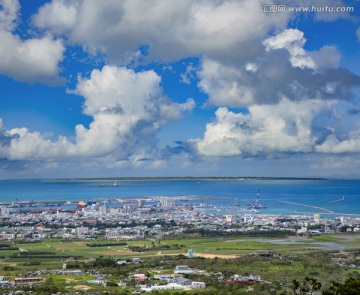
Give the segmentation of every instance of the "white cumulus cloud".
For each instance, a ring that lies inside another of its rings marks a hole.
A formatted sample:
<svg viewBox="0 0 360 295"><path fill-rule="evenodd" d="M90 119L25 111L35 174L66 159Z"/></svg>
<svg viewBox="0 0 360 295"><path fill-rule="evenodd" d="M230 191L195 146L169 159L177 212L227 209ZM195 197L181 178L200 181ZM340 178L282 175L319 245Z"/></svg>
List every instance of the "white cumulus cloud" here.
<svg viewBox="0 0 360 295"><path fill-rule="evenodd" d="M229 1L220 0L202 1L185 0L181 1L156 0L149 2L138 0L127 0L123 1L105 0L101 1L87 0L70 1L66 0L54 0L49 3L43 5L33 17L33 22L38 28L59 34L63 32L68 38L69 42L82 45L84 49L91 53L101 53L106 55L111 62L124 63L128 62L127 56L138 51L139 46L148 46L147 60L166 61L205 54L224 58L228 58L249 40L254 40L267 33L269 29L284 27L289 17L288 13L276 14L268 14L261 12L261 2L251 0Z"/></svg>
<svg viewBox="0 0 360 295"><path fill-rule="evenodd" d="M340 60L341 58L340 54L336 48L336 47L326 45L328 46L324 46L318 51L316 51L308 52L308 54L312 59L315 63L315 68L320 71L324 70L325 69L338 68L339 66Z"/></svg>
<svg viewBox="0 0 360 295"><path fill-rule="evenodd" d="M299 30L295 29L288 29L275 36L270 37L263 41L266 50L269 51L279 49L285 49L289 52L290 56L290 61L293 67L297 67L301 69L305 69L306 68L316 70L321 70L331 68L337 68L339 64L340 60L340 55L337 50L334 46L326 46L322 47L319 51L308 52L303 48L306 42L306 39L303 32Z"/></svg>
<svg viewBox="0 0 360 295"><path fill-rule="evenodd" d="M269 38L263 41L263 43L267 51L279 49L285 49L289 52L290 56L290 62L294 67L298 67L302 69L306 68L315 69L316 65L313 59L309 56L307 54L303 47L305 44L306 40L304 37L304 33L296 29L288 29L275 36Z"/></svg>
<svg viewBox="0 0 360 295"><path fill-rule="evenodd" d="M307 51L303 48L306 41L303 32L296 29L288 29L272 37L267 38L258 45L264 49L259 51L257 57L253 58L249 57L241 62L228 62L224 60L203 57L197 74L199 79L198 87L209 96L209 104L220 106L249 106L255 104L267 104L276 103L284 96L292 100L301 100L305 98L318 99L316 98L345 100L353 97L353 90L360 85L360 78L356 75L345 69L339 67L341 57L336 47L327 45L316 51Z"/></svg>
<svg viewBox="0 0 360 295"><path fill-rule="evenodd" d="M203 91L209 95L209 103L216 105L226 105L230 106L249 105L253 104L255 100L253 85L247 82L247 75L235 67L222 64L214 60L207 59L203 59L200 70L197 72L200 79L199 86Z"/></svg>
<svg viewBox="0 0 360 295"><path fill-rule="evenodd" d="M19 81L32 82L41 82L49 84L59 83L62 80L58 77L59 71L59 62L62 61L65 48L61 40L54 40L51 35L47 35L41 38L33 38L24 40L19 36L13 33L20 7L18 1L14 1L0 0L0 39L1 43L0 50L0 73L11 77Z"/></svg>
<svg viewBox="0 0 360 295"><path fill-rule="evenodd" d="M161 78L152 70L137 73L130 69L108 65L99 70L93 70L89 78L79 77L78 85L72 92L84 97L84 113L91 116L93 120L88 128L80 124L76 126L74 140L61 136L54 142L38 132L32 132L25 128L17 128L6 130L1 120L0 125L2 132L0 137L2 144L0 148L0 155L10 160L65 159L76 157L80 158L100 157L109 158L113 160L127 160L138 153L145 153L155 156L156 146L156 132L165 124L171 120L179 119L184 111L191 111L195 104L192 98L183 103L174 103L163 94L160 84Z"/></svg>
<svg viewBox="0 0 360 295"><path fill-rule="evenodd" d="M199 69L197 73L199 80L198 85L201 90L208 95L209 99L208 103L212 105L219 106L241 107L257 104L268 104L277 103L283 95L294 101L306 98L316 99L319 98L331 100L332 99L345 100L353 97L353 90L360 85L360 78L347 70L339 68L324 68L322 71L314 72L310 69L302 69L292 66L289 61L284 58L284 51L274 51L259 57L255 63L247 63L241 66L223 63L209 58L203 58ZM323 55L324 64L326 59Z"/></svg>
<svg viewBox="0 0 360 295"><path fill-rule="evenodd" d="M20 5L18 1L19 0L1 0L0 3L0 28L11 31L16 25L16 21L19 13Z"/></svg>
<svg viewBox="0 0 360 295"><path fill-rule="evenodd" d="M155 144L155 132L169 120L179 119L183 110L191 110L194 106L194 102L191 98L184 104L173 103L165 97L160 86L160 78L153 70L136 73L132 70L120 67L106 66L101 70L93 70L90 79L80 78L75 93L85 96L84 113L93 116L94 120L88 129L79 124L76 128L76 143L71 150L71 154L76 154L80 151L85 154L94 155L108 154L116 150L125 157L134 152L138 145L147 145L151 147Z"/></svg>
<svg viewBox="0 0 360 295"><path fill-rule="evenodd" d="M333 134L329 135L323 143L316 146L316 151L320 153L338 154L353 153L360 153L360 132L358 131L356 132L350 132L347 139L345 139L341 140L337 138L335 134Z"/></svg>
<svg viewBox="0 0 360 295"><path fill-rule="evenodd" d="M43 5L36 15L34 15L32 20L35 26L42 29L48 29L52 32L56 34L64 34L73 29L76 24L77 19L78 7L81 1L73 0L69 0L65 1L61 0L55 0L50 3L47 3Z"/></svg>
<svg viewBox="0 0 360 295"><path fill-rule="evenodd" d="M261 105L249 106L249 114L235 113L230 111L226 108L219 108L216 112L216 122L207 124L205 133L203 139L198 139L194 141L200 154L206 156L232 156L283 153L305 153L312 152L317 140L316 136L312 132L312 123L315 117L324 109L329 106L330 102L325 102L321 100L305 100L296 102L283 98L278 104L270 105Z"/></svg>

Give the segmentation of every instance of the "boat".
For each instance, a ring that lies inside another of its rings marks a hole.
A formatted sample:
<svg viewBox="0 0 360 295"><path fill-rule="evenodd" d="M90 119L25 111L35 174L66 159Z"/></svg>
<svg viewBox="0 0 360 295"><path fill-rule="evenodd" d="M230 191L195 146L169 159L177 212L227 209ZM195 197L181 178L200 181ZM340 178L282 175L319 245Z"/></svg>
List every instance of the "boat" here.
<svg viewBox="0 0 360 295"><path fill-rule="evenodd" d="M83 201L82 201L78 202L78 203L76 207L79 209L86 208L87 206L87 202Z"/></svg>
<svg viewBox="0 0 360 295"><path fill-rule="evenodd" d="M232 206L233 207L240 207L240 205L239 200L241 199L237 198L234 200L234 202Z"/></svg>
<svg viewBox="0 0 360 295"><path fill-rule="evenodd" d="M249 209L263 209L267 208L266 204L263 204L259 203L259 200L260 190L258 190L256 197L255 203L250 203Z"/></svg>
<svg viewBox="0 0 360 295"><path fill-rule="evenodd" d="M112 184L99 184L96 186L101 187L119 187L120 186L116 181Z"/></svg>

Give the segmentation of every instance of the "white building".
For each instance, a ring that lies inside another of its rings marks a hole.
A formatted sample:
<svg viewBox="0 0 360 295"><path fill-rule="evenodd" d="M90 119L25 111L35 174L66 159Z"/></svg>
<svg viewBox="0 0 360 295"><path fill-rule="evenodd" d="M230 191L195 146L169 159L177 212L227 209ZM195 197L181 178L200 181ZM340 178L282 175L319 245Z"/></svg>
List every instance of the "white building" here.
<svg viewBox="0 0 360 295"><path fill-rule="evenodd" d="M139 199L138 202L138 206L140 207L144 207L146 204L146 200L144 199Z"/></svg>
<svg viewBox="0 0 360 295"><path fill-rule="evenodd" d="M4 206L0 206L0 216L2 216L6 217L10 215L10 209Z"/></svg>
<svg viewBox="0 0 360 295"><path fill-rule="evenodd" d="M232 223L233 219L233 215L231 214L226 214L225 217L226 222L228 223Z"/></svg>
<svg viewBox="0 0 360 295"><path fill-rule="evenodd" d="M194 272L193 270L186 265L178 265L180 266L176 266L174 273L177 274L193 274Z"/></svg>
<svg viewBox="0 0 360 295"><path fill-rule="evenodd" d="M175 206L175 200L174 200L167 198L161 198L160 201L160 207L165 208L174 208Z"/></svg>
<svg viewBox="0 0 360 295"><path fill-rule="evenodd" d="M120 208L116 207L114 207L116 208L113 207L109 208L109 213L112 214L119 214L120 212Z"/></svg>
<svg viewBox="0 0 360 295"><path fill-rule="evenodd" d="M166 285L155 285L151 287L147 288L148 287L142 287L141 289L146 292L151 292L157 290L180 290L184 289L184 286L180 285L176 283L170 283Z"/></svg>
<svg viewBox="0 0 360 295"><path fill-rule="evenodd" d="M191 284L191 288L194 289L203 289L207 286L206 285L204 282L199 282L193 281Z"/></svg>
<svg viewBox="0 0 360 295"><path fill-rule="evenodd" d="M253 217L250 215L246 215L248 214L244 215L244 222L250 224L254 222L254 217Z"/></svg>
<svg viewBox="0 0 360 295"><path fill-rule="evenodd" d="M67 212L56 211L58 212L56 214L57 218L67 218L71 217L71 214Z"/></svg>
<svg viewBox="0 0 360 295"><path fill-rule="evenodd" d="M108 213L108 207L106 203L104 205L99 208L99 210L100 214L104 215Z"/></svg>
<svg viewBox="0 0 360 295"><path fill-rule="evenodd" d="M320 214L314 214L314 222L316 223L320 223L320 218L321 218Z"/></svg>
<svg viewBox="0 0 360 295"><path fill-rule="evenodd" d="M2 239L10 240L15 239L16 235L13 233L1 233L0 236Z"/></svg>

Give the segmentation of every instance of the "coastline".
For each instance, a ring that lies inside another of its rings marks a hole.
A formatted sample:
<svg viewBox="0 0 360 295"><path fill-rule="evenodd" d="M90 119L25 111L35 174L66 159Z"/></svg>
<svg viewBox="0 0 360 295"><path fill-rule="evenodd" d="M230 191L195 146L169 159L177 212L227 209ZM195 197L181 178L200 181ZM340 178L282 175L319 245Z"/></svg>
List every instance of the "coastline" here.
<svg viewBox="0 0 360 295"><path fill-rule="evenodd" d="M303 213L310 214L338 213L360 215L360 181L352 180L347 181L318 179L314 180L276 178L276 180L251 178L255 180L241 180L233 178L216 179L206 178L178 178L174 180L170 178L157 178L153 180L146 178L116 181L119 186L101 184L113 184L115 180L96 180L92 177L91 181L83 180L74 181L70 180L54 181L55 179L0 181L0 204L8 206L21 203L22 207L38 208L38 205L55 207L67 203L88 202L92 201L101 202L106 200L112 202L135 202L140 199L157 201L161 198L171 198L180 204L184 202L198 206L202 203L214 208L218 212L223 211L232 214L243 214L237 208L247 208L255 202L257 192L260 191L259 204L266 204L267 209L261 210L263 214L274 215L293 215L300 211L309 211ZM341 202L332 202L341 198ZM310 209L299 209L306 206ZM297 204L307 205L301 207ZM322 208L326 210L317 209Z"/></svg>
<svg viewBox="0 0 360 295"><path fill-rule="evenodd" d="M143 207L149 210L163 199L171 200L176 202L176 206L172 210L184 210L187 206L192 208L189 212L199 213L207 215L220 216L232 215L237 216L254 215L268 217L277 217L312 216L317 215L331 219L340 216L356 218L360 218L360 213L337 212L328 210L320 207L291 202L279 201L277 202L313 209L317 209L317 211L298 211L275 213L270 210L264 209L255 210L249 208L209 204L203 201L218 200L215 196L148 196L146 197L118 198L95 198L91 200L87 200L82 199L67 201L44 201L31 203L26 201L17 203L11 202L0 203L0 205L9 208L13 212L23 213L28 212L64 211L81 211L82 207L77 207L78 204L86 204L86 207L97 206L102 206L106 203L109 208L114 208L121 207L125 204L137 204L141 200L145 200L149 204Z"/></svg>

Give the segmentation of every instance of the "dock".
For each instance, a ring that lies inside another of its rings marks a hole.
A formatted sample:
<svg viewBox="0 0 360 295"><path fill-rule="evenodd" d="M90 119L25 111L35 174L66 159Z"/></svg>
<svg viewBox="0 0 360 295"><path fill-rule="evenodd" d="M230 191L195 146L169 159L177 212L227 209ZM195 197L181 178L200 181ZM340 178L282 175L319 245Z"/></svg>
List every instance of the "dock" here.
<svg viewBox="0 0 360 295"><path fill-rule="evenodd" d="M327 213L331 213L334 214L335 212L329 210L321 207L308 205L304 204L297 203L293 202L284 201L278 200L278 202L289 204L300 206L311 208L318 209Z"/></svg>
<svg viewBox="0 0 360 295"><path fill-rule="evenodd" d="M330 204L333 203L340 202L345 200L344 196L340 199L329 202Z"/></svg>

